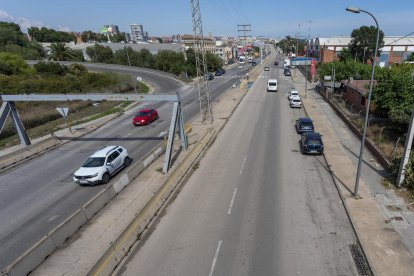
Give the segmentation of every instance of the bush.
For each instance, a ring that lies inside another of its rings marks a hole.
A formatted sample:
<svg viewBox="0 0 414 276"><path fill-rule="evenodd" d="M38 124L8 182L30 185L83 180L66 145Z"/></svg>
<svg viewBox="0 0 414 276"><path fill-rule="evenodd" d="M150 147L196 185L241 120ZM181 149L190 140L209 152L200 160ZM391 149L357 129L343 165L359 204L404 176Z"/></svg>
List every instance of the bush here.
<svg viewBox="0 0 414 276"><path fill-rule="evenodd" d="M68 68L64 65L60 65L59 63L49 62L44 62L42 61L34 65L34 67L38 73L45 74L55 75L59 76L63 76L68 72Z"/></svg>

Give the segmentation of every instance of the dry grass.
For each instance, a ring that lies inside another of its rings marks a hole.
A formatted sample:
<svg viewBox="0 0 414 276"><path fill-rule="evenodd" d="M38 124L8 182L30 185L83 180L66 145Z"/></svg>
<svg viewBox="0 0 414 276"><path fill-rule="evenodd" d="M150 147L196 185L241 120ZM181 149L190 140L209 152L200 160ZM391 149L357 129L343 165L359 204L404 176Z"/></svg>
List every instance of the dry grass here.
<svg viewBox="0 0 414 276"><path fill-rule="evenodd" d="M96 119L103 116L122 111L123 106L129 103L109 102L102 102L95 106L90 103L84 102L79 102L72 105L66 104L64 105L69 107L69 114L68 118L71 124L72 125L81 123ZM28 112L21 112L21 118L31 118L28 116L38 116L50 118L47 114L53 114L53 116L57 115L55 119L46 121L47 122L31 128L27 127L25 122L23 121L29 138L32 139L44 136L61 129L66 128L66 124L64 119L55 109L56 102L51 104L36 105ZM8 133L9 135L0 140L0 150L20 143L20 141L10 117L7 121Z"/></svg>

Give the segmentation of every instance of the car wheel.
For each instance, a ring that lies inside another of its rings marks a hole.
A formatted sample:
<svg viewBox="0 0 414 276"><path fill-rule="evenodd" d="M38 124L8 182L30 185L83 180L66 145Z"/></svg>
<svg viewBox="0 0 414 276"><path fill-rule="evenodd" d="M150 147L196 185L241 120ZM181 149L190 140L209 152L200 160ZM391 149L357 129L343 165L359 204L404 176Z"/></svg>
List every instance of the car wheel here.
<svg viewBox="0 0 414 276"><path fill-rule="evenodd" d="M128 167L131 163L131 159L127 156L124 160L124 164L123 162L124 167Z"/></svg>
<svg viewBox="0 0 414 276"><path fill-rule="evenodd" d="M110 176L108 172L107 172L103 174L101 182L103 183L101 184L107 184L110 180Z"/></svg>

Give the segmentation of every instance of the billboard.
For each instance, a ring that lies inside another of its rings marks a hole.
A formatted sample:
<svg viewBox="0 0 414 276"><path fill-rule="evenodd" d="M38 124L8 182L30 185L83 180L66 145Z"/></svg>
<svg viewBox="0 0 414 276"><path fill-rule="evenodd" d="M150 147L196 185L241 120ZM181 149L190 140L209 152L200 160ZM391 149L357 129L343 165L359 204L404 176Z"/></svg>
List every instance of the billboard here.
<svg viewBox="0 0 414 276"><path fill-rule="evenodd" d="M101 27L100 29L100 33L107 33L108 32L108 28L106 27Z"/></svg>

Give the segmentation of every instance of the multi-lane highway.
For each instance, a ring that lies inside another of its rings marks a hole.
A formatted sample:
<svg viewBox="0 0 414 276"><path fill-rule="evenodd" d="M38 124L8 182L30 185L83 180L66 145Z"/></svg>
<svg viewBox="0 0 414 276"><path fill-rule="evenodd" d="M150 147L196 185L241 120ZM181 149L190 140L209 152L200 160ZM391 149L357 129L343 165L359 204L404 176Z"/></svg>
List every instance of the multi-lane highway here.
<svg viewBox="0 0 414 276"><path fill-rule="evenodd" d="M292 85L290 78L284 77L282 69L269 65L272 70L263 73L246 96L196 170L150 236L127 265L123 275L358 275L349 248L356 238L330 174L323 156L303 156L299 150L299 135L295 132L294 123L297 118L304 115L303 109L290 109L286 96ZM279 82L279 92L266 93L266 82L267 78L277 78Z"/></svg>
<svg viewBox="0 0 414 276"><path fill-rule="evenodd" d="M160 134L168 130L172 109L172 103L144 103L140 106L153 106L159 111L160 119L148 126L136 128L132 124L132 120L135 110L131 110L92 133L75 140L0 175L0 219L1 223L0 232L0 269L4 268L37 241L69 216L106 186L100 185L92 187L81 187L72 182L72 174L91 153L106 145L118 144L127 148L131 156L136 162L163 140ZM142 77L143 81L151 85L156 93L179 93L182 101L184 120L189 120L199 113L198 93L197 88L178 81L169 75L154 71L117 65L85 64L89 69L129 74ZM240 69L227 70L225 75L209 82L213 100L237 81L237 76L244 74Z"/></svg>

